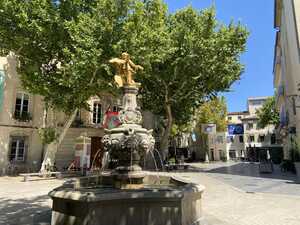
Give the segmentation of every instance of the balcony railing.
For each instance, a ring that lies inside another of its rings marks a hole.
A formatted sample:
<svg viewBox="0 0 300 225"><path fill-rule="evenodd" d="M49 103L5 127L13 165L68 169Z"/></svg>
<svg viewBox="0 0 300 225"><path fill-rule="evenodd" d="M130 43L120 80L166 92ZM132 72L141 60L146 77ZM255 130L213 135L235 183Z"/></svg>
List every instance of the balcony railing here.
<svg viewBox="0 0 300 225"><path fill-rule="evenodd" d="M32 117L29 112L25 112L15 111L13 118L18 121L23 122L27 122L32 120Z"/></svg>

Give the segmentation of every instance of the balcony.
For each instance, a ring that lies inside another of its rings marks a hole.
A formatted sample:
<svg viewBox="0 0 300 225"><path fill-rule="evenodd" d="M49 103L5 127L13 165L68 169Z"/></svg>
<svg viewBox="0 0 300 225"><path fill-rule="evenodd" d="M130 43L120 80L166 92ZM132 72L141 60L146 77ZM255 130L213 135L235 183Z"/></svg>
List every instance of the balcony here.
<svg viewBox="0 0 300 225"><path fill-rule="evenodd" d="M14 115L13 116L14 119L20 122L28 122L32 120L32 117L30 113L29 112L25 112L15 111Z"/></svg>

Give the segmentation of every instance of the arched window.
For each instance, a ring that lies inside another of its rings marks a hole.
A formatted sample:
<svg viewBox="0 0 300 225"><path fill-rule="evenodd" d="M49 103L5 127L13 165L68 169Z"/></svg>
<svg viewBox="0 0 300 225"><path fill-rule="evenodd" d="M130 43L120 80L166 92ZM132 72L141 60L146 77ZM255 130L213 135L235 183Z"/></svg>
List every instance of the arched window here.
<svg viewBox="0 0 300 225"><path fill-rule="evenodd" d="M95 124L100 124L102 121L102 116L103 118L102 111L102 106L100 102L95 102L93 103L93 107L92 122Z"/></svg>
<svg viewBox="0 0 300 225"><path fill-rule="evenodd" d="M14 114L14 118L23 121L27 121L31 119L31 118L29 114L29 96L28 94L19 92L16 96L15 109Z"/></svg>

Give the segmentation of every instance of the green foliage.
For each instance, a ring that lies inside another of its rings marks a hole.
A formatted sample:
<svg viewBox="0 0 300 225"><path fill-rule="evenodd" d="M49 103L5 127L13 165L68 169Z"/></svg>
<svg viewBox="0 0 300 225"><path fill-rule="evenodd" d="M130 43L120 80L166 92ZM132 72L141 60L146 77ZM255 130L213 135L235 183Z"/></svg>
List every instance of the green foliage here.
<svg viewBox="0 0 300 225"><path fill-rule="evenodd" d="M156 26L155 22L156 14L152 13L156 6L152 1L124 0L74 0L57 2L46 0L1 0L0 5L0 49L7 52L12 51L17 54L20 64L19 71L24 87L34 94L42 95L49 104L68 113L77 108L88 108L86 99L103 91L111 92L115 90L113 82L113 74L107 62L110 58L118 56L123 51L128 51L134 55L138 48L144 57L151 59L147 51L141 50L147 48L148 40L148 35ZM141 35L135 37L135 30ZM146 12L147 17L143 17Z"/></svg>
<svg viewBox="0 0 300 225"><path fill-rule="evenodd" d="M171 130L171 137L174 137L182 133L188 133L192 132L193 129L192 122L188 122L188 123L180 125L178 125L174 123L173 124Z"/></svg>
<svg viewBox="0 0 300 225"><path fill-rule="evenodd" d="M275 125L275 126L279 125L280 121L279 113L276 107L275 97L271 97L269 98L268 98L261 109L257 111L257 115L259 120L258 122L259 126L263 128L269 125Z"/></svg>
<svg viewBox="0 0 300 225"><path fill-rule="evenodd" d="M248 33L243 26L231 24L227 26L220 24L216 21L215 12L214 8L198 11L190 7L188 7L168 16L166 14L160 18L166 21L159 23L161 32L159 34L160 38L157 41L153 49L153 60L150 60L151 64L147 72L148 76L141 76L143 87L142 91L143 99L143 106L160 115L165 115L166 111L166 105L170 105L175 122L177 125L184 124L190 120L195 111L208 97L216 95L218 92L228 90L233 82L238 80L243 70L243 65L240 64L239 57L244 50ZM160 55L156 53L159 48Z"/></svg>
<svg viewBox="0 0 300 225"><path fill-rule="evenodd" d="M170 163L171 165L176 163L176 159L173 157L169 159L168 161L169 165Z"/></svg>
<svg viewBox="0 0 300 225"><path fill-rule="evenodd" d="M49 144L56 140L57 140L58 136L57 132L56 134L56 129L52 127L49 127L45 128L39 128L38 132L41 139L44 145L45 144Z"/></svg>
<svg viewBox="0 0 300 225"><path fill-rule="evenodd" d="M220 23L216 20L215 9L211 8L200 11L187 7L172 14L168 13L166 5L162 0L79 0L60 1L38 0L1 0L0 5L0 49L7 52L12 50L19 56L20 66L19 70L24 86L34 94L42 95L48 104L69 113L76 108L88 108L86 100L91 96L98 94L102 91L113 92L114 88L113 79L113 73L107 63L110 58L118 56L122 51L126 51L131 55L133 61L144 66L145 70L135 78L143 84L141 91L143 107L159 115L165 116L169 122L168 127L173 123L172 117L178 126L186 124L199 106L208 98L215 95L221 91L227 91L233 82L239 79L240 75L243 71L243 66L239 59L241 53L245 51L246 40L248 35L247 30L240 24L231 23L227 26ZM166 132L171 132L167 127Z"/></svg>
<svg viewBox="0 0 300 225"><path fill-rule="evenodd" d="M290 155L293 162L300 162L300 143L299 145L300 141L294 136L291 136L290 139L291 143L291 147L290 147L289 151L291 155Z"/></svg>
<svg viewBox="0 0 300 225"><path fill-rule="evenodd" d="M199 107L196 113L195 119L196 119L198 125L209 123L211 123L216 124L217 130L218 131L226 131L227 127L226 114L227 116L227 107L225 97L215 97L204 103Z"/></svg>

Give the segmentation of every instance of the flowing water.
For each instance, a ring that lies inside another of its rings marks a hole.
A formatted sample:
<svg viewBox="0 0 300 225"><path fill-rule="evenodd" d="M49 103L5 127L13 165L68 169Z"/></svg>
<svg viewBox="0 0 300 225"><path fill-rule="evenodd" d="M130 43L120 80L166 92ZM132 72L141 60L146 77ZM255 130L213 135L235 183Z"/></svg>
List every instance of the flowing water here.
<svg viewBox="0 0 300 225"><path fill-rule="evenodd" d="M162 158L160 152L156 149L153 150L158 154L158 155L160 162L161 166L160 164L161 167L163 171L164 170L164 166Z"/></svg>

